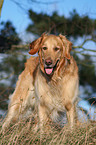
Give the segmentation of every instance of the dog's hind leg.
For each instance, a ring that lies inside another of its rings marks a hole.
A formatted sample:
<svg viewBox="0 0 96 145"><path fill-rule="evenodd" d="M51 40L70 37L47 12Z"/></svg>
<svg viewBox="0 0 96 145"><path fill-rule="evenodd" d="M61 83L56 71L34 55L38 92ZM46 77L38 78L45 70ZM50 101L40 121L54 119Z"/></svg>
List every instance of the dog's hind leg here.
<svg viewBox="0 0 96 145"><path fill-rule="evenodd" d="M9 103L8 113L4 121L2 128L3 130L7 127L12 123L16 122L18 119L19 121L20 115L22 118L23 114L21 114L25 111L23 110L26 110L27 107L25 106L32 105L32 99L30 102L30 97L32 97L34 93L34 88L32 84L33 79L31 74L29 73L31 72L26 71L26 68L19 77L19 80L17 81L16 88L13 94L10 99L10 105ZM34 104L34 101L33 102Z"/></svg>

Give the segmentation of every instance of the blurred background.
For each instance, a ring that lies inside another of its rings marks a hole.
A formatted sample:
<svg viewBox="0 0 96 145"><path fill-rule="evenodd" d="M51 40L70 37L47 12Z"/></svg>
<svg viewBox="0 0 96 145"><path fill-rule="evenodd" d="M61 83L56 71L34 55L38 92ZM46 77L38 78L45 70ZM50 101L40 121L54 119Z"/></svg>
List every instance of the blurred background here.
<svg viewBox="0 0 96 145"><path fill-rule="evenodd" d="M31 56L28 54L29 48L29 43L39 37L42 33L46 32L57 35L61 33L67 37L73 44L73 48L72 52L71 52L77 62L79 68L80 84L79 100L78 104L79 112L81 111L86 114L88 118L92 120L96 120L96 0L38 0L0 0L0 15L1 13L0 22L0 117L4 116L7 112L9 100L9 95L13 92L16 85L16 82L20 73L24 70L24 63L27 61L25 60Z"/></svg>

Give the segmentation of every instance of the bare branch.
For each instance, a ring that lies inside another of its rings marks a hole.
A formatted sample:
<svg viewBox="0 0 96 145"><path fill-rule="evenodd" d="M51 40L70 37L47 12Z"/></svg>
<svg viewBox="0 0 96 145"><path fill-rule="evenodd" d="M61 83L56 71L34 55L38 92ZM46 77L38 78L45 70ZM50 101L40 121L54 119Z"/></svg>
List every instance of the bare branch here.
<svg viewBox="0 0 96 145"><path fill-rule="evenodd" d="M77 46L73 46L73 48L79 48L86 49L83 47L86 42L91 41L95 42L96 44L96 40L92 39L85 39L83 43L81 45ZM95 50L95 52L96 52L96 51Z"/></svg>
<svg viewBox="0 0 96 145"><path fill-rule="evenodd" d="M47 5L54 4L55 3L59 3L63 1L61 0L55 0L50 2L46 2L37 0L28 0L34 3L42 4Z"/></svg>
<svg viewBox="0 0 96 145"><path fill-rule="evenodd" d="M19 48L23 49L27 49L25 50L29 49L29 44L25 44L27 45L13 45L11 46L11 50L15 50L16 48L21 49Z"/></svg>
<svg viewBox="0 0 96 145"><path fill-rule="evenodd" d="M1 78L0 77L0 81L4 79L7 79L11 77L12 75L13 77L14 72L12 72L9 76Z"/></svg>
<svg viewBox="0 0 96 145"><path fill-rule="evenodd" d="M96 43L96 40L95 40L91 38L92 39L85 39L83 43L82 44L83 46L86 42L91 41L92 41Z"/></svg>
<svg viewBox="0 0 96 145"><path fill-rule="evenodd" d="M96 50L91 49L87 49L83 48L83 52L84 51L96 52Z"/></svg>
<svg viewBox="0 0 96 145"><path fill-rule="evenodd" d="M14 3L21 9L25 12L28 13L28 9L27 11L23 6L24 5L20 3L15 0L10 0Z"/></svg>
<svg viewBox="0 0 96 145"><path fill-rule="evenodd" d="M78 53L84 56L89 56L96 57L96 55L86 54L79 51L73 50L72 49L73 52Z"/></svg>
<svg viewBox="0 0 96 145"><path fill-rule="evenodd" d="M96 55L86 54L82 52L86 51L89 52L87 51L92 52L96 52L96 50L92 49L88 49L84 48L84 44L89 41L91 41L95 43L96 43L96 40L92 39L85 39L81 45L77 46L73 46L74 49L79 48L83 49L79 51L73 50L75 53L80 53L81 55L88 56L96 57Z"/></svg>

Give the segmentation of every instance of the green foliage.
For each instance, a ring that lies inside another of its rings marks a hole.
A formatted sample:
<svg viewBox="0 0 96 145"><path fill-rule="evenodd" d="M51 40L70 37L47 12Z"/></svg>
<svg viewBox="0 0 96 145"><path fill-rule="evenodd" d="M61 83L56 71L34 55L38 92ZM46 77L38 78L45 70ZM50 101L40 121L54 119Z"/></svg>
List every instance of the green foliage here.
<svg viewBox="0 0 96 145"><path fill-rule="evenodd" d="M2 109L4 111L8 110L8 105L9 95L12 94L14 89L10 87L7 87L7 88L3 85L0 84L0 109Z"/></svg>
<svg viewBox="0 0 96 145"><path fill-rule="evenodd" d="M24 71L24 64L26 61L26 57L24 54L23 56L21 52L21 55L17 55L19 54L15 52L16 53L12 53L11 51L11 56L9 53L8 57L5 57L3 61L0 65L0 66L2 69L0 72L2 73L3 70L7 75L11 73L14 73L14 77L11 78L11 86L13 86L16 82L18 76L22 71L23 69Z"/></svg>
<svg viewBox="0 0 96 145"><path fill-rule="evenodd" d="M89 56L86 55L81 58L83 59L80 59L76 53L74 53L72 54L77 63L79 70L79 77L80 85L84 85L82 86L87 85L89 85L93 87L94 89L96 86L96 79L95 66L91 58L91 56L87 55Z"/></svg>
<svg viewBox="0 0 96 145"><path fill-rule="evenodd" d="M39 14L35 12L34 12L31 10L29 10L29 17L32 22L27 28L27 31L30 32L35 33L33 34L41 35L44 31L49 32L53 34L57 34L61 33L68 36L72 36L76 38L78 36L89 35L93 33L93 29L94 31L96 28L96 20L94 20L90 19L88 16L84 16L82 17L75 11L77 10L73 10L73 11L74 12L70 13L70 17L68 18L63 17L65 16L59 16L57 12L55 12L50 16L46 14L41 13Z"/></svg>
<svg viewBox="0 0 96 145"><path fill-rule="evenodd" d="M12 53L12 50L10 53L5 56L2 62L1 64L0 62L0 79L4 81L3 83L1 80L0 85L0 109L6 110L8 109L8 105L9 95L13 93L14 89L15 85L16 87L16 82L20 73L24 70L24 64L26 61L26 57L28 56L21 54L23 53L18 54L19 52L20 51ZM7 74L7 78L6 76Z"/></svg>
<svg viewBox="0 0 96 145"><path fill-rule="evenodd" d="M72 54L76 61L79 69L79 84L84 87L84 91L83 96L86 96L85 98L83 97L83 100L86 100L89 104L90 108L92 106L96 107L96 97L92 94L95 94L96 90L96 75L95 71L96 73L95 69L96 69L94 64L91 58L92 57L88 55L88 56L86 55L81 58L83 59L80 59L76 53L74 53ZM89 89L84 86L89 86L90 88L90 90L87 90ZM82 97L81 94L80 97Z"/></svg>
<svg viewBox="0 0 96 145"><path fill-rule="evenodd" d="M11 49L11 45L12 45L16 44L15 45L20 44L18 43L22 40L18 37L18 33L17 35L15 28L10 21L5 22L7 23L3 22L1 22L0 26L1 24L0 37L0 53L5 52L3 51L10 50Z"/></svg>
<svg viewBox="0 0 96 145"><path fill-rule="evenodd" d="M80 60L79 61L79 69L80 83L82 85L88 84L94 87L96 86L96 78L95 69L95 65L93 63L93 61L92 61L90 56L84 56L84 58Z"/></svg>

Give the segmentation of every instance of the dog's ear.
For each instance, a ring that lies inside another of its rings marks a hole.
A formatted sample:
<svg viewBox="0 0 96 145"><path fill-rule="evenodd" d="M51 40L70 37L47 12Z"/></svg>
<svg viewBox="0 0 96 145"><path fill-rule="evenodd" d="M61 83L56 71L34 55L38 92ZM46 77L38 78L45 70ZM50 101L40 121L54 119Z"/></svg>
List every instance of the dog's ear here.
<svg viewBox="0 0 96 145"><path fill-rule="evenodd" d="M40 38L39 38L35 40L31 43L30 44L30 49L29 54L33 55L37 53L39 51L40 47L41 44L43 39L46 34L44 33L43 33Z"/></svg>
<svg viewBox="0 0 96 145"><path fill-rule="evenodd" d="M60 34L59 36L63 43L63 53L64 57L67 57L65 58L70 59L71 58L70 53L70 52L72 48L72 44L69 40L68 41L66 37Z"/></svg>

